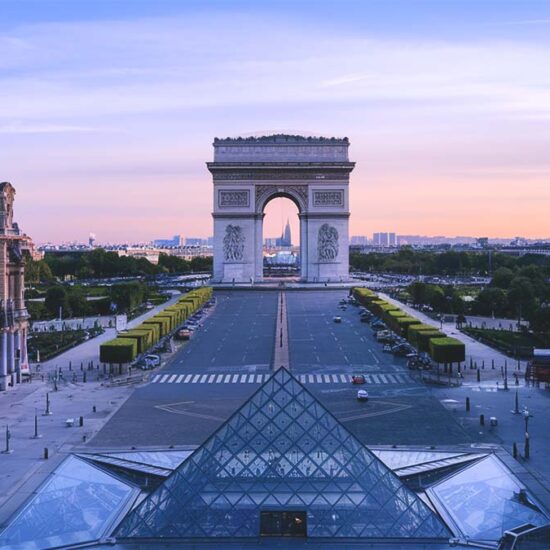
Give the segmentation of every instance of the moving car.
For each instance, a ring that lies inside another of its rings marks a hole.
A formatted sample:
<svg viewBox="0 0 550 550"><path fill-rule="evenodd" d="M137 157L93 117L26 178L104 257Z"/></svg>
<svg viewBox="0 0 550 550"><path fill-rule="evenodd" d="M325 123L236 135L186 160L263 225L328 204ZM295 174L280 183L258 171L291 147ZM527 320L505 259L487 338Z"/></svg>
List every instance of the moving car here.
<svg viewBox="0 0 550 550"><path fill-rule="evenodd" d="M180 340L188 340L190 339L191 331L188 329L184 328L184 329L179 330L176 335L176 338Z"/></svg>
<svg viewBox="0 0 550 550"><path fill-rule="evenodd" d="M358 390L357 395L357 400L360 401L368 401L368 392L365 390Z"/></svg>
<svg viewBox="0 0 550 550"><path fill-rule="evenodd" d="M364 375L353 375L352 378L352 384L358 385L356 384L363 384L365 383L365 379Z"/></svg>
<svg viewBox="0 0 550 550"><path fill-rule="evenodd" d="M334 322L337 323L341 323L342 320L341 317L337 316L334 316L333 319Z"/></svg>

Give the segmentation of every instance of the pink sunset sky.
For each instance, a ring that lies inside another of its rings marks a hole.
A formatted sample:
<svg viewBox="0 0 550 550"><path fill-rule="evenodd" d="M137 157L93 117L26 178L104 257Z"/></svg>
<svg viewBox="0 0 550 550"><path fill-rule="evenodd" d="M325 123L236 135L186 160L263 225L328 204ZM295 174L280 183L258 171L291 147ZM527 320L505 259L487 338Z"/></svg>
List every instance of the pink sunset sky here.
<svg viewBox="0 0 550 550"><path fill-rule="evenodd" d="M15 219L36 242L85 240L92 231L100 242L144 241L174 235L211 236L212 183L204 162L212 159L212 138L254 134L285 133L350 137L350 159L358 163L352 175L350 235L370 235L375 231L394 231L399 234L550 237L550 5L538 2L241 2L78 2L7 2L0 9L0 180L11 181L17 191ZM264 236L277 236L294 206L274 203L268 207ZM297 220L292 216L293 231L297 235Z"/></svg>

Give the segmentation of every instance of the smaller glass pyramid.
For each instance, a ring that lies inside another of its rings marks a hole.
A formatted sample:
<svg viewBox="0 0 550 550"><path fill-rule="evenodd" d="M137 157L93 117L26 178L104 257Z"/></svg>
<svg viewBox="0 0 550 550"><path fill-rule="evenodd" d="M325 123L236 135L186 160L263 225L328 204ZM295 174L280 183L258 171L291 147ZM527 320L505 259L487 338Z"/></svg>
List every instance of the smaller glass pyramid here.
<svg viewBox="0 0 550 550"><path fill-rule="evenodd" d="M285 369L281 368L159 487L126 516L115 533L118 538L170 538L257 537L260 533L260 513L270 511L304 512L307 516L307 537L388 538L448 538L449 532L437 515L400 481L398 477L355 438Z"/></svg>

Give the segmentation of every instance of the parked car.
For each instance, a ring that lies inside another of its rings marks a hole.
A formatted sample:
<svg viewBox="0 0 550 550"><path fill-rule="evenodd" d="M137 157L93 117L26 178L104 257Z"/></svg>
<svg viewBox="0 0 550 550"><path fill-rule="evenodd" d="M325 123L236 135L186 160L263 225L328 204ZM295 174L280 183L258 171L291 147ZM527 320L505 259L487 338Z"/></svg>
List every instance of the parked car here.
<svg viewBox="0 0 550 550"><path fill-rule="evenodd" d="M357 395L357 400L360 401L368 401L368 392L365 390L358 390Z"/></svg>
<svg viewBox="0 0 550 550"><path fill-rule="evenodd" d="M366 381L364 375L353 375L352 378L352 384L356 385L360 384L364 384Z"/></svg>
<svg viewBox="0 0 550 550"><path fill-rule="evenodd" d="M192 332L188 329L184 328L177 332L176 337L179 340L189 340L191 333Z"/></svg>
<svg viewBox="0 0 550 550"><path fill-rule="evenodd" d="M333 322L336 323L341 323L342 319L342 318L338 316L334 316L333 318Z"/></svg>
<svg viewBox="0 0 550 550"><path fill-rule="evenodd" d="M154 367L160 366L161 362L160 355L150 354L145 356L145 361L147 361Z"/></svg>
<svg viewBox="0 0 550 550"><path fill-rule="evenodd" d="M385 344L382 351L387 353L391 353L392 352L392 348L390 344Z"/></svg>

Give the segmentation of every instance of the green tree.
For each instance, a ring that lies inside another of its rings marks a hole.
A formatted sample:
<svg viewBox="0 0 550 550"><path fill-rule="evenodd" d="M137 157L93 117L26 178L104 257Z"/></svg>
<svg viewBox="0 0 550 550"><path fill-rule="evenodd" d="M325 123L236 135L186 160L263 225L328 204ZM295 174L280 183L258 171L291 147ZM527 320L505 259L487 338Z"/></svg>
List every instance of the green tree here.
<svg viewBox="0 0 550 550"><path fill-rule="evenodd" d="M473 308L475 312L481 315L488 316L496 315L497 316L506 315L508 307L508 301L506 293L503 289L499 288L487 287L479 293L473 305Z"/></svg>
<svg viewBox="0 0 550 550"><path fill-rule="evenodd" d="M511 283L508 293L508 299L513 311L518 317L519 322L524 317L528 317L534 310L536 305L534 289L530 280L524 277L515 277Z"/></svg>
<svg viewBox="0 0 550 550"><path fill-rule="evenodd" d="M514 272L510 269L505 267L501 267L495 271L491 282L491 286L503 289L508 289L511 283L514 278Z"/></svg>
<svg viewBox="0 0 550 550"><path fill-rule="evenodd" d="M46 294L45 301L45 308L52 317L59 317L60 307L62 310L62 316L65 318L70 317L72 313L69 300L68 294L65 288L60 285L56 285L49 288Z"/></svg>

